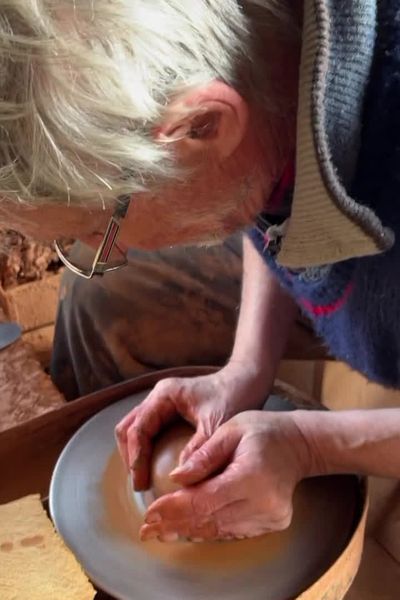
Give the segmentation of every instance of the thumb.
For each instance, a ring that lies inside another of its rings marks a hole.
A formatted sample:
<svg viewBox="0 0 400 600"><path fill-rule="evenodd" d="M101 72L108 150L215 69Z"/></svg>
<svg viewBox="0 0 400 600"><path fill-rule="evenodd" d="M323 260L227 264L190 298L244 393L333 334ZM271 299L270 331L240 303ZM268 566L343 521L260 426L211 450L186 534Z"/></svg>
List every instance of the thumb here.
<svg viewBox="0 0 400 600"><path fill-rule="evenodd" d="M216 430L212 436L198 449L193 453L188 461L171 472L170 476L173 481L183 486L188 486L199 482L210 476L217 471L222 470L228 463L238 445L241 438L241 433L238 428L233 427L228 423Z"/></svg>
<svg viewBox="0 0 400 600"><path fill-rule="evenodd" d="M179 460L179 466L181 466L188 461L192 454L200 448L205 442L209 437L203 430L199 429L192 437L185 447L183 449L180 455Z"/></svg>

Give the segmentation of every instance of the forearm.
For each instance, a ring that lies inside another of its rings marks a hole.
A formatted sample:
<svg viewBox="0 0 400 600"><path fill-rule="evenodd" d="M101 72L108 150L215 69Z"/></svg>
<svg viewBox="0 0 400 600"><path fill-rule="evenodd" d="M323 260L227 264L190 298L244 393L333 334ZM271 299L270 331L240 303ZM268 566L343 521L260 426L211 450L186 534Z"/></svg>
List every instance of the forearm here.
<svg viewBox="0 0 400 600"><path fill-rule="evenodd" d="M400 409L384 409L382 410L330 412L310 411L299 411L293 413L295 421L300 430L308 449L310 468L310 475L349 473L357 473L365 475L374 475L387 477L400 478Z"/></svg>
<svg viewBox="0 0 400 600"><path fill-rule="evenodd" d="M243 252L243 281L241 306L238 324L231 361L252 364L259 377L267 387L273 381L278 364L284 351L290 330L297 313L297 308L294 302L282 288L249 239L245 236Z"/></svg>

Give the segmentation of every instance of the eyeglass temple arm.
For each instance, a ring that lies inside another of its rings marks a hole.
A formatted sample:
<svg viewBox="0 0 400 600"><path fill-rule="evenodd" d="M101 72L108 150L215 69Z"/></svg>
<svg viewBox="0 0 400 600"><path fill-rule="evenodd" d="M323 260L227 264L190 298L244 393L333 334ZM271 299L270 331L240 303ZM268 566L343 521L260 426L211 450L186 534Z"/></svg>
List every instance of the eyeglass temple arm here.
<svg viewBox="0 0 400 600"><path fill-rule="evenodd" d="M97 259L99 263L107 263L112 251L114 244L119 232L120 226L120 221L126 216L130 203L131 197L130 195L126 195L120 197L116 208L107 228L103 243L99 251Z"/></svg>

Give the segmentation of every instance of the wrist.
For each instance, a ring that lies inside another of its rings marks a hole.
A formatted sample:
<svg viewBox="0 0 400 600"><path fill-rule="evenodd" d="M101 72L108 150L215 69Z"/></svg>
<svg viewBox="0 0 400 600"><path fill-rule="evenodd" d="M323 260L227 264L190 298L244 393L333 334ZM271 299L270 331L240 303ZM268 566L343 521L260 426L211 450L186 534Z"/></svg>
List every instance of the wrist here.
<svg viewBox="0 0 400 600"><path fill-rule="evenodd" d="M349 474L354 473L387 477L400 477L400 409L383 409L381 410L347 411L297 411L293 412L293 418L308 446L310 455L309 476L333 474Z"/></svg>
<svg viewBox="0 0 400 600"><path fill-rule="evenodd" d="M302 480L311 476L314 459L312 453L312 449L298 424L297 420L295 416L296 411L284 411L280 412L258 411L256 418L257 425L261 426L262 430L266 433L269 444L275 441L278 454L281 456L285 456L287 475L292 482L296 484ZM269 446L270 450L274 446Z"/></svg>
<svg viewBox="0 0 400 600"><path fill-rule="evenodd" d="M268 360L259 360L250 353L246 356L233 353L226 364L225 369L229 370L231 369L240 371L249 378L260 383L264 382L267 386L272 384L274 379L274 370Z"/></svg>
<svg viewBox="0 0 400 600"><path fill-rule="evenodd" d="M265 372L260 371L253 365L245 361L230 360L219 372L219 378L224 390L230 396L229 404L232 415L249 410L258 410L263 407L270 393L272 385L270 383L269 379L265 377Z"/></svg>
<svg viewBox="0 0 400 600"><path fill-rule="evenodd" d="M321 421L325 419L326 413L318 410L296 410L291 413L293 421L303 442L306 458L306 473L305 477L315 477L330 474L331 470L327 457L329 453L328 446L326 443L326 438L327 432L326 423L321 428Z"/></svg>
<svg viewBox="0 0 400 600"><path fill-rule="evenodd" d="M314 470L315 459L313 453L313 449L308 440L299 422L298 415L299 411L289 411L291 412L279 413L275 413L284 419L284 430L286 431L287 441L290 447L292 448L294 456L294 461L297 465L298 476L297 481L311 477Z"/></svg>

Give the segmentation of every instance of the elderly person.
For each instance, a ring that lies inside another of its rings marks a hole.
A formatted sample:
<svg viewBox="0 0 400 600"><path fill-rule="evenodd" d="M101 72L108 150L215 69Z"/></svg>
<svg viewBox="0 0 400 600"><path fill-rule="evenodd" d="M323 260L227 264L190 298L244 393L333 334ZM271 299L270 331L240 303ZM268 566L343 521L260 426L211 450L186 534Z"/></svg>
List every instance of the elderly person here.
<svg viewBox="0 0 400 600"><path fill-rule="evenodd" d="M148 510L141 537L172 540L181 535L197 539L250 537L289 526L292 512L292 495L299 480L314 475L355 472L395 477L400 476L400 413L397 409L330 413L300 411L270 414L259 410L268 394L291 324L300 305L332 353L374 381L400 388L399 246L400 88L400 24L397 0L322 0L316 1L220 0L111 0L58 2L0 2L2 62L1 139L1 218L5 224L35 236L58 239L58 251L69 268L86 277L125 265L125 247L149 250L180 244L214 242L245 227L243 287L240 314L232 353L227 363L217 374L192 380L165 380L117 426L119 448L137 490L148 487L152 440L164 425L180 414L197 428L172 477L186 487L157 500ZM63 247L62 238L75 237L95 247L107 232L90 261L76 264Z"/></svg>

